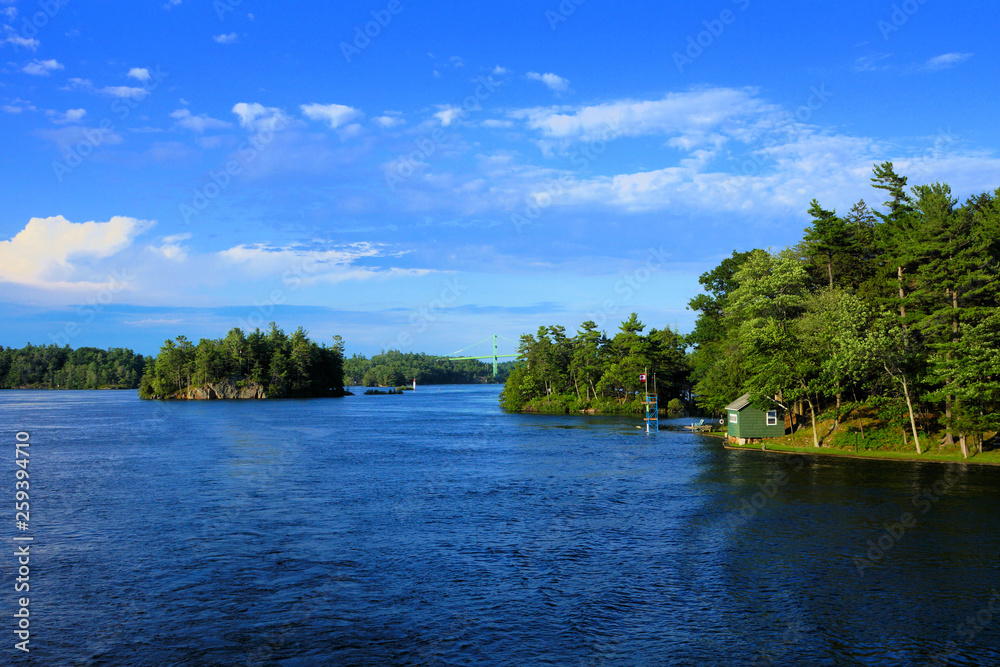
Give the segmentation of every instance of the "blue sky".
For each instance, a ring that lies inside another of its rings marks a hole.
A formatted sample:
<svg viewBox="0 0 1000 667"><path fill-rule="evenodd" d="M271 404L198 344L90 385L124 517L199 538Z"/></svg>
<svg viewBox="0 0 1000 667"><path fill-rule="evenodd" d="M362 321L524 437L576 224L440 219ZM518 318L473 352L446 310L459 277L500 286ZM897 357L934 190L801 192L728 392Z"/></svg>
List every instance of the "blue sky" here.
<svg viewBox="0 0 1000 667"><path fill-rule="evenodd" d="M799 240L811 198L845 213L858 198L881 202L867 182L873 163L891 159L912 184L945 180L962 197L999 186L996 35L1000 6L984 2L775 2L728 0L695 3L566 1L483 3L392 0L334 3L166 0L152 3L0 0L0 344L122 345L150 354L169 336L218 337L234 326L304 325L318 341L343 334L350 352L370 354L389 348L447 354L496 333L511 339L544 323L575 327L592 318L610 332L632 310L649 326L692 328L687 302L698 290L697 277L735 250L785 246Z"/></svg>

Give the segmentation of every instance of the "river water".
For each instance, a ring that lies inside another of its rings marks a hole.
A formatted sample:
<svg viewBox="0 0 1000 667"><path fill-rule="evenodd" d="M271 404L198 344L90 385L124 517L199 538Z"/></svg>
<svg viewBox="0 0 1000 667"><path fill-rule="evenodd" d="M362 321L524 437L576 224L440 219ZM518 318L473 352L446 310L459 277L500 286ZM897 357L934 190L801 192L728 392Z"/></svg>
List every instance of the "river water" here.
<svg viewBox="0 0 1000 667"><path fill-rule="evenodd" d="M496 386L428 387L404 395L265 402L143 402L131 392L1 392L0 419L7 441L4 580L0 585L2 655L24 662L13 646L16 609L13 500L15 432L30 432L31 513L30 658L40 665L990 665L1000 661L1000 468L829 459L724 450L719 440L678 430L682 420L649 437L629 418L508 415L498 410Z"/></svg>

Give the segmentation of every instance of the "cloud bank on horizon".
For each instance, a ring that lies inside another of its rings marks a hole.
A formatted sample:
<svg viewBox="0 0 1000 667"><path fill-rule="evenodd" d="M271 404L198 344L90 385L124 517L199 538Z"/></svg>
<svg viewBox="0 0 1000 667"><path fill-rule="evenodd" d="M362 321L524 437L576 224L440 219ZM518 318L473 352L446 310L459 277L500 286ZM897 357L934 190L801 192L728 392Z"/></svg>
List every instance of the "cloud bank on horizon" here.
<svg viewBox="0 0 1000 667"><path fill-rule="evenodd" d="M610 331L633 309L651 326L687 329L694 319L685 304L698 290L697 277L734 250L783 246L798 241L812 197L845 212L858 199L881 203L868 181L873 163L891 159L912 184L944 180L963 196L1000 187L993 90L981 84L995 64L987 27L1000 9L921 6L902 21L889 4L850 2L825 9L737 0L722 10L640 3L629 8L546 2L454 11L398 1L368 8L318 9L296 1L280 9L229 3L225 12L178 2L146 8L116 1L97 8L53 3L42 22L28 1L0 0L0 104L4 214L0 221L0 312L19 317L1 345L63 341L68 324L76 324L70 344L120 344L151 352L169 335L213 336L269 318L348 338L350 349L370 353L389 347L446 353L494 332L513 338L542 324L598 320ZM105 21L137 35L128 46L91 38Z"/></svg>

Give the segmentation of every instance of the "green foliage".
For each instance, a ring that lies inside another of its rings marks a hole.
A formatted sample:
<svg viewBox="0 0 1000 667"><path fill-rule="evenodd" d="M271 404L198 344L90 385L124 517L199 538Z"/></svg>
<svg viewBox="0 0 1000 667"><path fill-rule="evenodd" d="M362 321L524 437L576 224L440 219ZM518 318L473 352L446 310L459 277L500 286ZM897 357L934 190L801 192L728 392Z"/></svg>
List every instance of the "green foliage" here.
<svg viewBox="0 0 1000 667"><path fill-rule="evenodd" d="M805 230L803 242L807 257L821 266L825 266L830 290L835 286L835 273L840 276L848 262L848 258L854 253L854 245L853 228L843 219L837 216L835 211L828 211L822 208L817 200L813 199L808 213L813 217L813 224Z"/></svg>
<svg viewBox="0 0 1000 667"><path fill-rule="evenodd" d="M911 437L924 440L937 419L948 445L957 433L965 455L967 435L978 443L983 433L1000 430L1000 190L977 195L960 205L947 185L936 183L907 188L907 179L895 173L891 162L875 166L872 184L887 195L883 211L871 211L862 199L843 220L813 199L809 211L813 221L796 249L774 254L760 250L734 254L699 279L706 291L689 302L699 316L690 341L692 376L699 405L714 412L746 391L757 401L766 397L789 406L805 402L813 419L831 405L839 418L848 399L876 410L895 428L907 428Z"/></svg>
<svg viewBox="0 0 1000 667"><path fill-rule="evenodd" d="M741 395L746 377L745 358L735 339L727 334L727 323L724 316L729 309L729 294L739 287L736 276L741 267L751 256L752 252L734 252L731 257L725 258L718 267L702 275L698 280L706 292L693 298L689 303L689 308L700 313L693 331L686 337L686 342L694 347L688 358L690 369L690 383L698 387L696 400L699 407L712 413L718 413L737 396Z"/></svg>
<svg viewBox="0 0 1000 667"><path fill-rule="evenodd" d="M149 362L139 385L139 395L143 398L168 397L184 393L192 388L229 380L242 389L251 382L261 385L267 398L335 396L343 394L343 346L340 337L334 337L334 346L319 345L309 339L306 331L300 327L289 338L273 321L266 335L258 329L248 334L235 327L221 340L202 339L195 346L183 335L164 343L158 356Z"/></svg>
<svg viewBox="0 0 1000 667"><path fill-rule="evenodd" d="M505 410L513 412L521 411L530 400L541 393L541 388L529 370L526 364L521 364L514 367L509 376L500 395L500 403Z"/></svg>
<svg viewBox="0 0 1000 667"><path fill-rule="evenodd" d="M451 361L447 358L419 353L405 353L395 350L390 350L369 358L356 354L344 361L345 382L348 386L383 387L392 387L409 384L416 378L418 385L435 384L468 384L493 382L492 364L474 360ZM498 365L499 381L503 381L514 364L507 362Z"/></svg>
<svg viewBox="0 0 1000 667"><path fill-rule="evenodd" d="M501 406L506 410L552 413L576 412L591 409L604 413L637 413L643 410L639 398L647 389L639 378L644 371L650 377L649 392L653 391L655 374L657 391L664 402L687 393L689 372L685 350L687 344L684 338L671 329L652 329L644 335L646 327L633 312L621 325L618 333L610 339L591 321L584 322L574 337L567 336L563 326L540 327L535 335L525 334L520 339L518 365L511 371L500 397Z"/></svg>
<svg viewBox="0 0 1000 667"><path fill-rule="evenodd" d="M30 344L21 349L0 347L0 389L25 388L50 389L98 389L103 388L136 389L139 385L147 359L129 349L113 348L106 350L90 347L85 347L72 350L67 346L61 347L54 345L36 346Z"/></svg>

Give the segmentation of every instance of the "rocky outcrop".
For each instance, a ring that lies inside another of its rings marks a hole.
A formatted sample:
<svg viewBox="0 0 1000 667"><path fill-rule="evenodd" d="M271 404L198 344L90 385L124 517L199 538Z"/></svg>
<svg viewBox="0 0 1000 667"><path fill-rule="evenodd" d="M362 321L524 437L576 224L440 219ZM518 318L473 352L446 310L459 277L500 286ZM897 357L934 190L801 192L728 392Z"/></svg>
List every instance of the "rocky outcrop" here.
<svg viewBox="0 0 1000 667"><path fill-rule="evenodd" d="M198 387L193 387L182 397L192 400L241 399L265 399L266 395L263 385L253 382L242 382L243 386L232 380L225 380L217 383L211 383Z"/></svg>
<svg viewBox="0 0 1000 667"><path fill-rule="evenodd" d="M282 384L271 384L267 389L263 384L250 381L238 376L234 376L225 380L213 383L208 383L165 395L143 394L140 389L140 398L155 400L252 400L274 398L283 398L289 395L286 386ZM331 388L327 391L306 396L299 394L293 394L295 398L320 397L330 398L334 397L353 396L354 394L341 388Z"/></svg>

